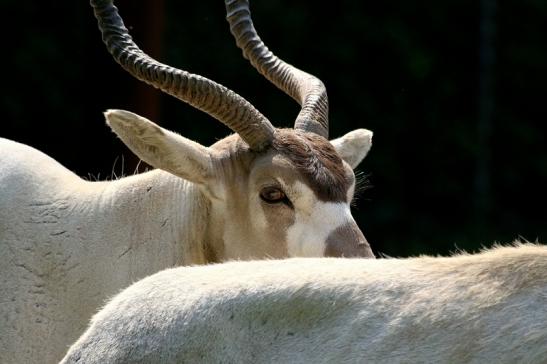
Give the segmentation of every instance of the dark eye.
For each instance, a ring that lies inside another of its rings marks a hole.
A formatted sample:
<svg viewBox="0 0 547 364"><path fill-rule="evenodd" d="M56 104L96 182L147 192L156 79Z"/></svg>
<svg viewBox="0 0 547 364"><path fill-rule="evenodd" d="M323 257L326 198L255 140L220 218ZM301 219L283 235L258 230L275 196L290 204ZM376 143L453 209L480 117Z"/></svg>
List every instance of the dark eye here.
<svg viewBox="0 0 547 364"><path fill-rule="evenodd" d="M280 188L271 186L272 187L266 187L261 190L260 195L261 199L266 202L272 204L280 203L284 203L290 206L290 202L283 191Z"/></svg>

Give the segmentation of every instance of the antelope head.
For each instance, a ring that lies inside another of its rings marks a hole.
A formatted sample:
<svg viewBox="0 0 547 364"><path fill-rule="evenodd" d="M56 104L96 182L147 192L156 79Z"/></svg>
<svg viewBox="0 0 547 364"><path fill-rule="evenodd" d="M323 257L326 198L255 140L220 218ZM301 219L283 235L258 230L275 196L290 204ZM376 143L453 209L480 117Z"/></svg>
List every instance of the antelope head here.
<svg viewBox="0 0 547 364"><path fill-rule="evenodd" d="M211 115L235 132L208 148L165 129L146 119L128 111L108 110L105 115L109 126L136 155L151 165L196 184L209 200L210 218L207 239L211 260L298 256L374 257L367 241L351 215L350 206L355 187L354 169L367 154L371 146L372 131L358 129L334 140L328 141L328 101L325 87L319 79L286 63L271 53L258 36L251 20L248 0L226 0L227 20L238 45L255 68L275 85L298 102L302 106L292 129L278 129L244 98L214 81L158 62L146 54L134 43L111 0L91 0L103 39L110 53L122 67L135 77Z"/></svg>

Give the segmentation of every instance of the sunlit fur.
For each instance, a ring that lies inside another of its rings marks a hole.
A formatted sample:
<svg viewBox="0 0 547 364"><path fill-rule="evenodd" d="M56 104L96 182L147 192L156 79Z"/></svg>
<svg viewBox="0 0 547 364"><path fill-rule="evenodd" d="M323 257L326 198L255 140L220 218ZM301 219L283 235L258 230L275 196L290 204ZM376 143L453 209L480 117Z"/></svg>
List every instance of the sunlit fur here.
<svg viewBox="0 0 547 364"><path fill-rule="evenodd" d="M136 283L113 298L92 320L90 327L70 349L62 363L385 363L544 363L547 357L547 246L518 244L514 247L498 247L475 255L461 254L451 257L426 257L368 260L358 259L302 258L274 261L235 262L198 267L185 267L166 270Z"/></svg>
<svg viewBox="0 0 547 364"><path fill-rule="evenodd" d="M163 269L175 266L239 259L292 256L287 244L287 229L299 221L296 216L302 213L298 198L308 201L307 209L323 202L313 196L311 188L302 192L291 188L295 183L313 183L309 175L303 176L283 152L271 149L261 154L251 152L238 135L229 136L208 148L166 130L147 120L129 112L111 110L107 115L108 123L123 141L142 158L158 169L145 173L106 182L91 182L83 180L48 156L28 146L0 138L0 363L49 363L59 360L69 344L82 333L90 318L106 298L135 281ZM339 139L336 143L357 156L341 152L340 157L359 162L370 147L371 132L356 130L360 138ZM294 201L293 209L265 204L259 197L261 183L278 183ZM329 224L329 216L319 216L324 222L310 221L308 227L299 227L308 236L313 235L313 226ZM315 242L314 256L322 256L326 245L324 238ZM343 164L348 175L352 174L350 165ZM293 255L307 255L306 250ZM341 236L340 240L351 241L347 237ZM333 150L327 140L322 142ZM353 221L353 229L359 229Z"/></svg>

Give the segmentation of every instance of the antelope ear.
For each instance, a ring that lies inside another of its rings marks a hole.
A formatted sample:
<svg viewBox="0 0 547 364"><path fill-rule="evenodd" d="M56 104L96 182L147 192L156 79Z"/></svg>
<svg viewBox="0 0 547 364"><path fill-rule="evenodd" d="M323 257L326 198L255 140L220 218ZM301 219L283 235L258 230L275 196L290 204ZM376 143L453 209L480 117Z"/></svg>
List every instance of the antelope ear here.
<svg viewBox="0 0 547 364"><path fill-rule="evenodd" d="M372 145L372 131L365 129L357 129L352 131L337 139L331 140L331 143L334 147L342 159L348 163L352 168L356 168L365 157L369 151Z"/></svg>
<svg viewBox="0 0 547 364"><path fill-rule="evenodd" d="M165 129L145 118L133 113L122 110L107 110L105 114L106 122L128 148L140 158L152 166L169 172L192 182L203 184L210 180L213 173L212 160L212 153L208 148Z"/></svg>

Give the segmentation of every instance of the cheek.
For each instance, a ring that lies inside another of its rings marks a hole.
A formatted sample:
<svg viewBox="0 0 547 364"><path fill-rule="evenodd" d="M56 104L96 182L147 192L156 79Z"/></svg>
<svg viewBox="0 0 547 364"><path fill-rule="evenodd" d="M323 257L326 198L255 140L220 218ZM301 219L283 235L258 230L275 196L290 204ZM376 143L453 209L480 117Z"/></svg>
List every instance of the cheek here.
<svg viewBox="0 0 547 364"><path fill-rule="evenodd" d="M250 218L252 219L253 223L253 224L257 230L262 231L266 230L269 226L267 218L268 211L264 209L264 208L257 200L255 206L257 207L253 209L251 209L251 213Z"/></svg>
<svg viewBox="0 0 547 364"><path fill-rule="evenodd" d="M325 241L326 238L319 232L296 225L290 228L287 233L287 249L289 257L323 257L326 246Z"/></svg>
<svg viewBox="0 0 547 364"><path fill-rule="evenodd" d="M287 243L289 256L294 257L298 256L305 257L322 257L325 253L327 239L333 231L350 221L351 217L348 205L343 203L328 203L318 202L310 215L297 212L295 222L287 231Z"/></svg>
<svg viewBox="0 0 547 364"><path fill-rule="evenodd" d="M254 222L253 224L260 234L262 243L270 256L278 258L289 256L287 243L288 237L288 229L295 224L295 217L294 210L285 206L270 206L262 203L256 210L256 214L252 213L251 218Z"/></svg>

